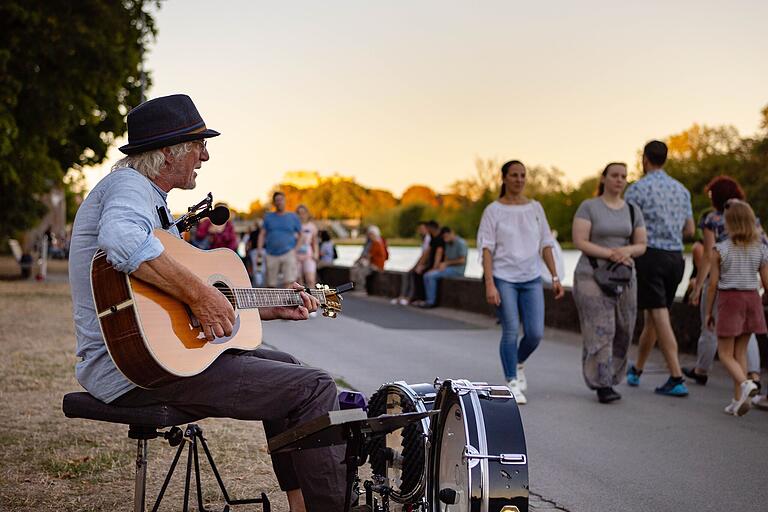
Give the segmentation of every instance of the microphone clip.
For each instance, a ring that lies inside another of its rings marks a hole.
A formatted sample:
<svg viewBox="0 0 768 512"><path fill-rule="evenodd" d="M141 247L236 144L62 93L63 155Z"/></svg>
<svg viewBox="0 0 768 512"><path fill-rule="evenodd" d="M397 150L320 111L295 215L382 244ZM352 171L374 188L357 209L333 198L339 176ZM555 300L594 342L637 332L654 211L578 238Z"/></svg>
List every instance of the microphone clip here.
<svg viewBox="0 0 768 512"><path fill-rule="evenodd" d="M212 194L209 192L203 200L196 204L188 208L188 212L172 223L167 227L176 226L180 233L189 230L194 225L204 218L209 217L212 211L212 205L213 201ZM161 213L161 221L164 219Z"/></svg>

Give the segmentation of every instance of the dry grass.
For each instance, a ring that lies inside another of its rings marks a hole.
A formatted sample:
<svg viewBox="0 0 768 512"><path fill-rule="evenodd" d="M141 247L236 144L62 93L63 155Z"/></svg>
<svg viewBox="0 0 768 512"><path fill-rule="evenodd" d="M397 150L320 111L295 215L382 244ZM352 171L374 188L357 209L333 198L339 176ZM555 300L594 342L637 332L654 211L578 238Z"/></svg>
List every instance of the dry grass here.
<svg viewBox="0 0 768 512"><path fill-rule="evenodd" d="M127 426L66 418L61 411L62 396L67 392L82 390L74 378L75 344L69 288L64 279L67 265L63 262L54 261L49 264L49 279L43 282L0 280L0 346L4 350L0 362L0 451L3 463L0 467L0 510L5 511L105 511L132 510L135 442L127 438ZM262 491L267 493L275 511L288 511L287 504L273 474L261 424L221 419L199 421L232 498L257 497ZM149 443L150 458L147 501L150 509L175 450L159 439ZM160 510L179 510L182 502L183 472L178 469ZM214 510L221 510L223 505L213 476L203 463L204 497ZM9 258L0 258L0 277L17 273L15 263ZM260 510L258 505L236 507L237 510Z"/></svg>

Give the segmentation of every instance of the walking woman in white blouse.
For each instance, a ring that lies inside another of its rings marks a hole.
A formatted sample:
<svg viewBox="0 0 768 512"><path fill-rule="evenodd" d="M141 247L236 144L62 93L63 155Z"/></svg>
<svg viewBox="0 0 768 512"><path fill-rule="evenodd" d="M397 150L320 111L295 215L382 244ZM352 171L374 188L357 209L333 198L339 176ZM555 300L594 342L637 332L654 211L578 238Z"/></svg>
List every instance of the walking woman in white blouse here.
<svg viewBox="0 0 768 512"><path fill-rule="evenodd" d="M487 302L495 306L502 325L500 356L507 384L519 404L526 403L527 382L523 370L523 364L537 347L543 335L544 323L544 296L539 261L542 257L552 276L554 296L558 300L565 295L557 273L553 253L554 242L545 213L540 203L524 196L526 168L520 161L514 160L504 164L501 169L502 181L500 197L484 210L477 236L477 247L481 251ZM519 326L522 322L524 336L518 341Z"/></svg>

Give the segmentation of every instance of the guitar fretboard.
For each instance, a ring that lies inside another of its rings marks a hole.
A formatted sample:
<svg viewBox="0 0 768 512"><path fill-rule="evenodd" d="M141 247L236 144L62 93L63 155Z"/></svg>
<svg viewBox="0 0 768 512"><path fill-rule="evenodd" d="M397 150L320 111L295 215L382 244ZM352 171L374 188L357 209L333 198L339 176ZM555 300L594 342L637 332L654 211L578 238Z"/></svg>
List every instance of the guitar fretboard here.
<svg viewBox="0 0 768 512"><path fill-rule="evenodd" d="M265 307L284 306L298 306L303 304L300 294L300 290L290 289L248 288L233 288L237 305L238 308L245 309ZM310 290L310 294L319 300L320 304L326 304L325 293L321 290Z"/></svg>

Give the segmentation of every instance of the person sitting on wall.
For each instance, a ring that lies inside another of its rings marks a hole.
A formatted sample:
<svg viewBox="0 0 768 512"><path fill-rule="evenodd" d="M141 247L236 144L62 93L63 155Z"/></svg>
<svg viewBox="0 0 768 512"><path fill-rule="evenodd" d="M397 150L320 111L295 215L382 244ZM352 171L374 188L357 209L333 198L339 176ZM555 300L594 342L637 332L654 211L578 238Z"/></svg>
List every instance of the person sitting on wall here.
<svg viewBox="0 0 768 512"><path fill-rule="evenodd" d="M466 264L466 260L468 249L465 241L460 237L449 227L445 226L440 231L440 236L444 243L443 256L443 260L437 265L437 269L430 270L424 274L424 282L426 294L426 301L419 307L426 308L432 308L436 306L438 281L445 277L459 277L464 275Z"/></svg>
<svg viewBox="0 0 768 512"><path fill-rule="evenodd" d="M361 284L365 284L367 289L367 278L373 273L383 270L385 262L388 258L388 252L385 241L381 235L379 228L374 225L370 225L367 230L367 247L352 267L350 271L350 278L359 290Z"/></svg>

